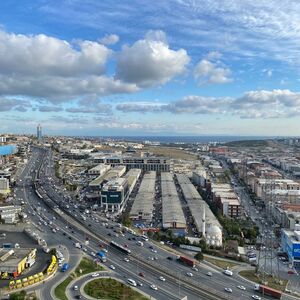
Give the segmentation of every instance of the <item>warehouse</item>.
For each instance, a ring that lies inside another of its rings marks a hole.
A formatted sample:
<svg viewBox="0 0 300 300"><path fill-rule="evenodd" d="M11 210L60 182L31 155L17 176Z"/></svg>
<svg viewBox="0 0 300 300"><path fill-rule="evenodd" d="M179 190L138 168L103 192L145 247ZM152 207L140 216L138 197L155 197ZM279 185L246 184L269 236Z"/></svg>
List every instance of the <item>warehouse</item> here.
<svg viewBox="0 0 300 300"><path fill-rule="evenodd" d="M33 248L29 249L30 248L26 248L18 249L20 248L8 249L0 248L0 270L1 278L13 277L15 278L19 276L26 268L31 267L35 262L37 249Z"/></svg>
<svg viewBox="0 0 300 300"><path fill-rule="evenodd" d="M196 227L199 233L205 238L208 245L217 246L222 246L222 228L219 222L210 209L206 202L202 198L194 186L186 175L182 174L176 174L177 179L183 194L184 199L187 203Z"/></svg>
<svg viewBox="0 0 300 300"><path fill-rule="evenodd" d="M152 222L153 212L153 207L155 196L155 189L156 171L150 171L144 175L143 179L139 188L138 193L135 199L132 207L130 213L130 217L135 223L142 224L149 224Z"/></svg>
<svg viewBox="0 0 300 300"><path fill-rule="evenodd" d="M117 166L101 175L96 178L89 183L89 187L96 191L100 191L102 187L103 184L111 180L111 179L121 177L126 171L126 167L122 166Z"/></svg>
<svg viewBox="0 0 300 300"><path fill-rule="evenodd" d="M162 202L162 213L163 229L172 229L172 232L176 235L184 236L186 232L186 222L185 217L183 212L178 194L173 179L172 174L163 172L161 175L161 180Z"/></svg>

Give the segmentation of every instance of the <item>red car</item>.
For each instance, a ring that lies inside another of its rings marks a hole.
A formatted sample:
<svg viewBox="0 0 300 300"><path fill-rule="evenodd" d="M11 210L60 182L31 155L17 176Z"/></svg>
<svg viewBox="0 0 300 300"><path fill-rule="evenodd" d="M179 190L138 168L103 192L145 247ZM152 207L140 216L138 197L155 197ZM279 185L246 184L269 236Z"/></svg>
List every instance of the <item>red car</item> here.
<svg viewBox="0 0 300 300"><path fill-rule="evenodd" d="M289 269L288 274L293 275L291 274L295 274L296 273L292 270L290 270Z"/></svg>
<svg viewBox="0 0 300 300"><path fill-rule="evenodd" d="M142 277L146 277L145 276L143 272L140 272L138 275Z"/></svg>

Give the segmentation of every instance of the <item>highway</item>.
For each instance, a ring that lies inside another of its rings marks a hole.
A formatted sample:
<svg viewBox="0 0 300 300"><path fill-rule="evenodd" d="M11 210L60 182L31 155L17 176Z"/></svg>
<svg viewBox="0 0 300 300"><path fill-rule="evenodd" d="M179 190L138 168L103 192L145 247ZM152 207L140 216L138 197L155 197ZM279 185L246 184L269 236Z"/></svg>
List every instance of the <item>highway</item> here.
<svg viewBox="0 0 300 300"><path fill-rule="evenodd" d="M115 229L117 223L101 220L96 214L92 215L85 220L81 219L81 214L67 197L59 189L53 176L51 156L49 151L33 148L32 156L20 177L21 181L16 191L16 198L25 199L28 204L28 208L31 212L36 208L41 207L41 214L29 215L35 224L45 219L48 225L39 226L46 240L51 245L63 244L69 254L69 262L73 267L80 258L81 252L72 245L78 240L83 246L88 236L90 245L83 247L87 254L92 257L91 253L100 251L99 243L106 246L108 250L108 257L107 266L113 264L116 268L115 272L124 279L131 278L144 284L139 289L157 299L180 299L186 296L190 299L250 299L254 293L252 284L236 276L228 277L216 270L204 264L200 264L198 272L192 271L190 267L182 265L175 260L171 261L166 258L173 255L169 252L156 246L150 242L144 242L144 246L137 246L136 241L141 239L129 233L116 236ZM49 208L35 193L32 183L38 169L40 169L39 177L41 188L52 203L60 204L61 208ZM53 286L67 275L59 272L51 281L47 282L41 290L44 299L52 299L50 286ZM124 261L125 254L109 246L107 242L114 240L123 245L127 244L132 253L129 263ZM224 291L225 286L230 288L234 291L230 295ZM49 225L51 220L51 227L58 227L59 231L53 233ZM159 286L157 291L150 289L151 283ZM246 291L239 290L236 285L242 285L246 286ZM192 272L194 277L187 277L186 272ZM160 281L159 276L165 276L166 282ZM212 277L205 275L209 271L213 273ZM138 276L140 272L144 273L145 277ZM154 248L156 253L151 251L150 246ZM62 208L69 214L63 213ZM66 205L70 206L66 210Z"/></svg>

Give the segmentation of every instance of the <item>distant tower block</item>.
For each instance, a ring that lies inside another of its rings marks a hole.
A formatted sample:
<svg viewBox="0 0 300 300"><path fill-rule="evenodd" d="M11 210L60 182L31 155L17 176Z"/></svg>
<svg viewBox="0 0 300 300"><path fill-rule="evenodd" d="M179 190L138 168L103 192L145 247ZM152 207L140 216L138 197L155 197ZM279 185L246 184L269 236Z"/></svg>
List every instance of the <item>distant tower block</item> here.
<svg viewBox="0 0 300 300"><path fill-rule="evenodd" d="M42 128L40 124L38 124L37 129L37 139L40 140L42 139Z"/></svg>

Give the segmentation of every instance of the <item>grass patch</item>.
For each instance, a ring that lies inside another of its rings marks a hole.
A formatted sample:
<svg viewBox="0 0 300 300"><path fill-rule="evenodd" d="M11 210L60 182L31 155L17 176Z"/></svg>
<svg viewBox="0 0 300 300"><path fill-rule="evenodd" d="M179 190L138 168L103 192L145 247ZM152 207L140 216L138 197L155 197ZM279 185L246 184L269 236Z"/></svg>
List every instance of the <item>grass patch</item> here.
<svg viewBox="0 0 300 300"><path fill-rule="evenodd" d="M104 270L104 268L93 261L92 260L85 257L83 257L80 263L76 269L75 270L75 274L77 277L90 273Z"/></svg>
<svg viewBox="0 0 300 300"><path fill-rule="evenodd" d="M223 269L230 268L234 267L239 265L239 263L235 262L231 262L226 260L216 259L210 257L204 256L204 260L217 266Z"/></svg>
<svg viewBox="0 0 300 300"><path fill-rule="evenodd" d="M265 280L266 280L268 284L265 284L272 288L279 290L284 291L286 287L288 281L286 280L280 280L276 277L268 276L266 274ZM245 278L256 283L262 284L263 278L262 274L256 274L254 270L242 270L244 271L240 271L239 274L240 275Z"/></svg>
<svg viewBox="0 0 300 300"><path fill-rule="evenodd" d="M66 296L66 292L65 294L66 289L69 284L73 279L71 276L69 276L55 288L54 293L57 298L61 300L68 300L68 298Z"/></svg>
<svg viewBox="0 0 300 300"><path fill-rule="evenodd" d="M102 298L100 299L121 300L125 299L128 300L144 300L149 299L122 283L116 280L109 278L103 278L101 279L96 279L87 283L84 288L86 294L97 299Z"/></svg>
<svg viewBox="0 0 300 300"><path fill-rule="evenodd" d="M91 260L85 257L83 257L78 266L73 273L72 273L61 283L55 288L54 292L56 297L61 300L69 300L66 296L66 289L67 287L73 280L74 279L83 275L97 271L101 271L105 269Z"/></svg>

